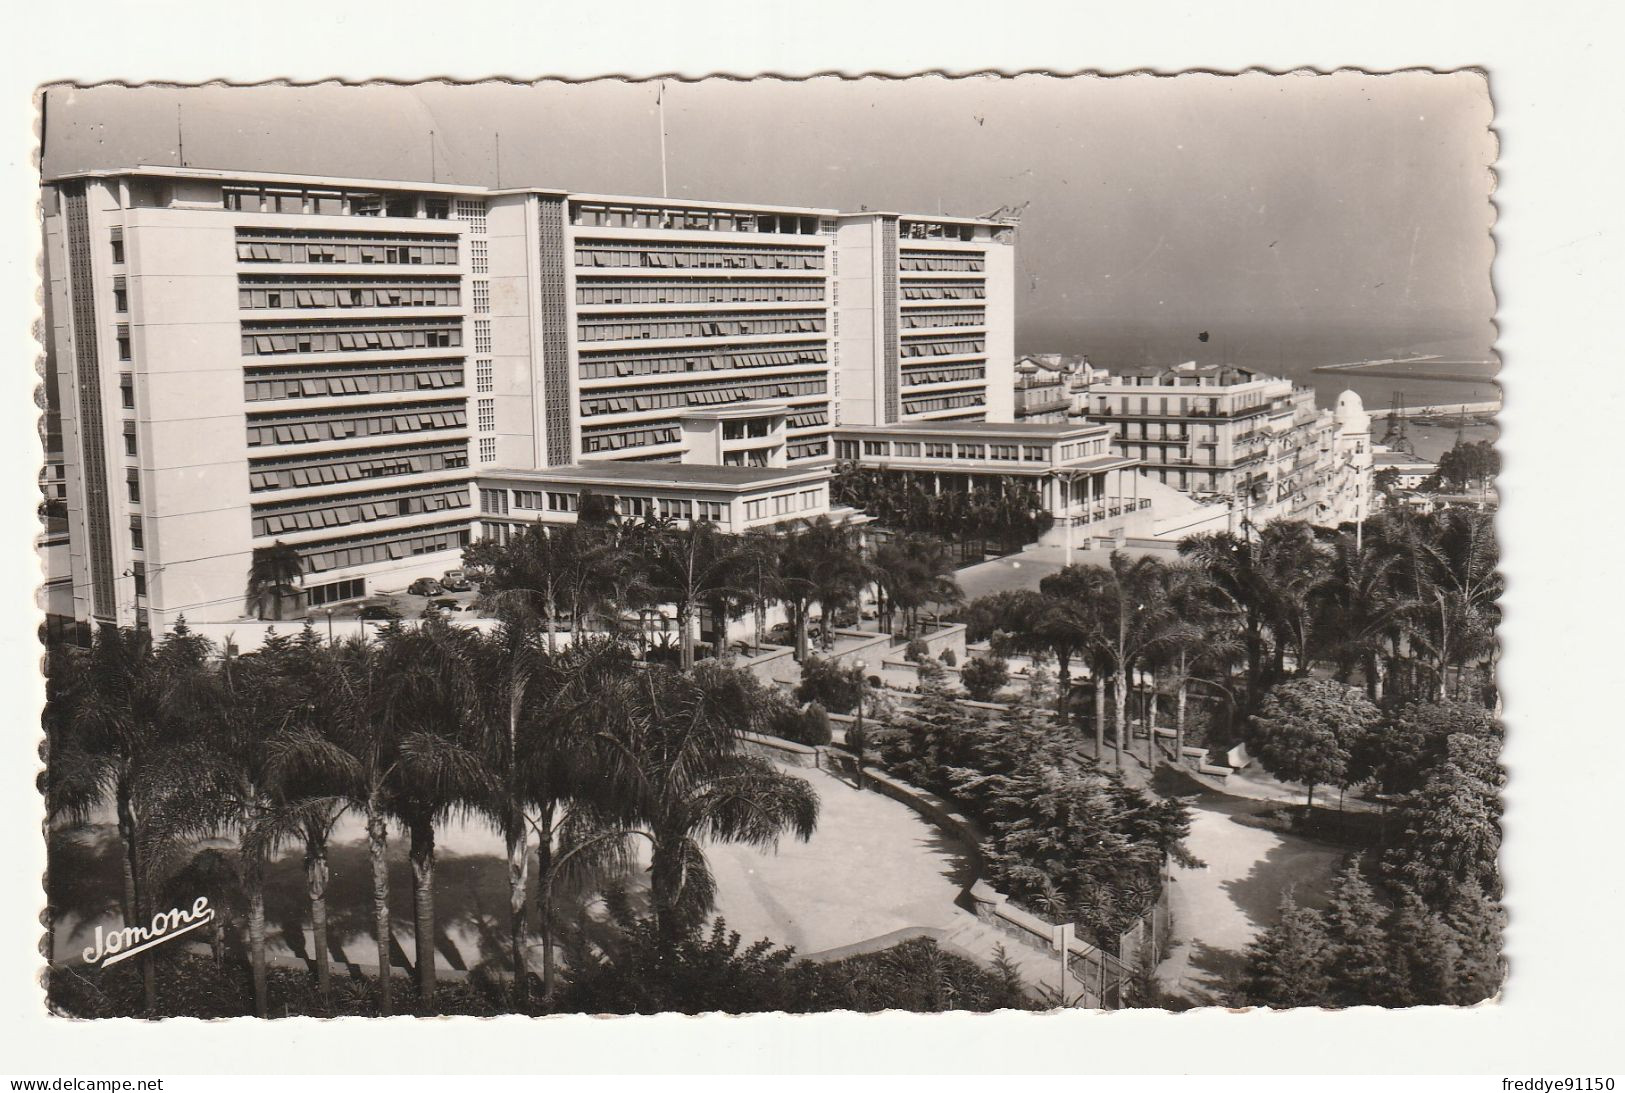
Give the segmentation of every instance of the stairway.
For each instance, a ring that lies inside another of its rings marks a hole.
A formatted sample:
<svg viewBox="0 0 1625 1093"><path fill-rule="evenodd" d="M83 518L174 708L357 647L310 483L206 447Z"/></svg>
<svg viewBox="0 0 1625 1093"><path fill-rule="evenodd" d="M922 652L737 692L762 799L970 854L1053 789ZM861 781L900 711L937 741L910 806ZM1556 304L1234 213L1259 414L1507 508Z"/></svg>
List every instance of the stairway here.
<svg viewBox="0 0 1625 1093"><path fill-rule="evenodd" d="M942 949L991 968L1002 949L1006 960L1019 972L1026 994L1033 999L1053 1004L1057 992L1060 966L1058 953L1044 953L988 925L970 913L960 910L937 943ZM1074 975L1068 975L1067 996L1076 1005L1091 1007L1095 1004L1097 984L1088 984L1088 995L1080 1002L1076 1001L1085 987Z"/></svg>

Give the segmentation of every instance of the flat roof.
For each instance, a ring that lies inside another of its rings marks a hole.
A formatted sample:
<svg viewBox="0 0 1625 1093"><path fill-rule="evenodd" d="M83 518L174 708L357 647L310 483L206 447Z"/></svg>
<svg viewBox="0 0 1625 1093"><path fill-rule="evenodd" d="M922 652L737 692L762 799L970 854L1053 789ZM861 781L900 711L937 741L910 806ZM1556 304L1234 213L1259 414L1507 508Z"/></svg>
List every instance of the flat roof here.
<svg viewBox="0 0 1625 1093"><path fill-rule="evenodd" d="M960 434L1009 435L1061 438L1108 429L1108 425L1102 423L1014 422L1009 423L977 421L933 420L879 425L854 425L836 426L833 430L836 434L857 436L904 433L927 435Z"/></svg>
<svg viewBox="0 0 1625 1093"><path fill-rule="evenodd" d="M839 215L839 210L828 208L792 206L753 203L723 202L683 198L655 197L647 195L636 195L581 193L570 192L568 196L570 200L592 203L643 205L658 207L710 209L733 211L755 211L773 213L807 214L823 217L835 217Z"/></svg>
<svg viewBox="0 0 1625 1093"><path fill-rule="evenodd" d="M255 170L219 169L139 164L129 167L68 172L42 179L45 184L80 178L113 178L132 175L224 182L261 182L275 184L345 188L397 189L439 193L496 196L509 196L533 193L564 197L573 201L643 205L654 207L707 209L837 217L842 214L837 209L769 204L711 201L677 197L580 193L560 188L534 187L493 187L476 184L451 184L408 179L363 178Z"/></svg>
<svg viewBox="0 0 1625 1093"><path fill-rule="evenodd" d="M456 184L397 179L360 178L314 174L295 174L270 171L198 168L140 164L129 168L99 169L65 173L42 180L47 184L71 179L86 178L113 178L131 175L224 182L263 182L275 184L352 188L406 189L417 191L456 194L489 194L495 192L566 194L563 190L529 189L506 191L493 191L488 187L475 184Z"/></svg>
<svg viewBox="0 0 1625 1093"><path fill-rule="evenodd" d="M483 468L477 477L509 479L537 482L567 482L583 484L670 486L687 486L741 491L756 487L790 484L828 476L832 465L826 462L804 467L771 468L724 466L709 464L642 462L607 460L585 460L579 463L543 468Z"/></svg>

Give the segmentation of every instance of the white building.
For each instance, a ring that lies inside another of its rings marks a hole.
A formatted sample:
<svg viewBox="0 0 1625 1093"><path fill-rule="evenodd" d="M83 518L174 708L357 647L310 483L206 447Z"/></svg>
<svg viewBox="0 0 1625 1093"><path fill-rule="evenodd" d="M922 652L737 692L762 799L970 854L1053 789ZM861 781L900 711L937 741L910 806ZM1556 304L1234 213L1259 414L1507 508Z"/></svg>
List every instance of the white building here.
<svg viewBox="0 0 1625 1093"><path fill-rule="evenodd" d="M59 399L66 548L54 549L46 612L61 619L148 625L241 618L254 551L280 542L299 552L309 602L355 598L453 568L482 521L477 490L544 487L533 471L584 484L601 461L677 464L697 483L710 467L829 474L831 429L840 424L1011 418L1013 227L1000 221L435 184L138 166L51 179L43 189L51 364Z"/></svg>

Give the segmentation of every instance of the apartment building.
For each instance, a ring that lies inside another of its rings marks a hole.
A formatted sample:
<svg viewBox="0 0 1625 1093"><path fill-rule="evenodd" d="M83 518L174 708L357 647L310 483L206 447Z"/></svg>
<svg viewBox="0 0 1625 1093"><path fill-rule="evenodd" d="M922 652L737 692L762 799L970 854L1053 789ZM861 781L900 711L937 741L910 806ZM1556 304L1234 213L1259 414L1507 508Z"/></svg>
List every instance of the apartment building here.
<svg viewBox="0 0 1625 1093"><path fill-rule="evenodd" d="M50 591L48 615L142 625L240 618L248 608L248 574L258 550L280 544L298 551L307 604L320 605L392 588L458 565L462 548L483 529L476 478L565 468L585 482L606 462L677 463L692 481L718 471L829 469L831 429L849 412L860 421L1010 418L1012 228L1002 222L740 204L180 168L139 167L51 179L44 188L50 371L58 389L68 550ZM849 397L861 385L894 395L888 403Z"/></svg>
<svg viewBox="0 0 1625 1093"><path fill-rule="evenodd" d="M1142 473L1200 500L1238 499L1254 521L1284 518L1331 524L1350 518L1355 496L1369 493L1369 422L1356 400L1341 423L1334 412L1317 408L1313 389L1239 367L1188 362L1172 368L1118 371L1089 385L1084 399L1090 419L1112 426L1114 447L1122 454L1141 461ZM1363 466L1350 466L1356 455L1365 457Z"/></svg>
<svg viewBox="0 0 1625 1093"><path fill-rule="evenodd" d="M841 425L881 425L912 421L945 420L1007 422L1013 418L1014 318L1013 312L1014 226L995 220L942 217L924 218L884 212L863 212L838 218L834 277L837 368Z"/></svg>

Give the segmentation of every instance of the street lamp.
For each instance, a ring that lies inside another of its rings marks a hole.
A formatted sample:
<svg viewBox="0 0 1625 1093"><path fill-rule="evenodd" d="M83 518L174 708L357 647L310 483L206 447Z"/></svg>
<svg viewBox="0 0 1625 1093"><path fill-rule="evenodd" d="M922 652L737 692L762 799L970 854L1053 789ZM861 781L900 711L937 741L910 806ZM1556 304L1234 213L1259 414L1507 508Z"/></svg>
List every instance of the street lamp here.
<svg viewBox="0 0 1625 1093"><path fill-rule="evenodd" d="M333 645L333 607L327 607L326 611L329 645Z"/></svg>
<svg viewBox="0 0 1625 1093"><path fill-rule="evenodd" d="M864 717L865 695L868 686L866 676L867 662L860 659L853 662L859 673L859 691L855 718L852 731L848 737L848 743L855 756L856 764L856 786L860 791L865 788L865 778L863 768L865 744L864 735Z"/></svg>

